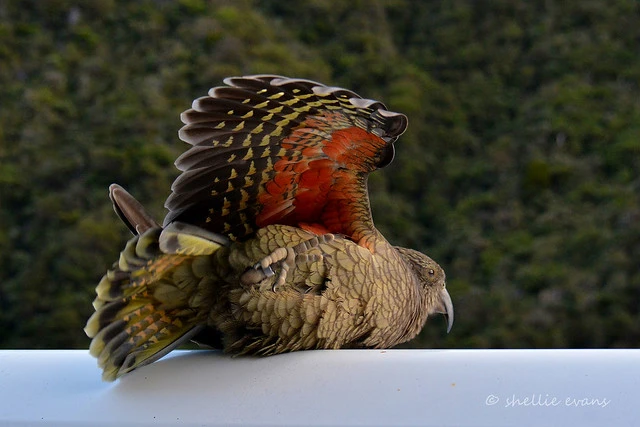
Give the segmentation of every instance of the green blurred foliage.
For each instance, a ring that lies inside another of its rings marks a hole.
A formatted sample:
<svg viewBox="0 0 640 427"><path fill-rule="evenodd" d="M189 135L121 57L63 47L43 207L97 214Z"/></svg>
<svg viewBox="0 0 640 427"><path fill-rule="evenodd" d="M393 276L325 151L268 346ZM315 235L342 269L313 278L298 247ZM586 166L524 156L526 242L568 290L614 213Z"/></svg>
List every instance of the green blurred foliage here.
<svg viewBox="0 0 640 427"><path fill-rule="evenodd" d="M272 73L309 78L352 89L409 115L410 127L398 142L395 163L371 177L372 205L377 225L393 243L414 247L429 254L444 266L456 308L456 323L450 335L444 335L444 321L435 317L410 347L527 348L554 347L638 347L640 343L640 35L640 3L635 0L542 2L456 0L436 1L386 0L353 1L311 0L296 2L241 0L122 1L10 0L0 3L0 348L83 348L89 344L81 329L92 310L93 289L129 236L112 211L105 190L112 181L124 185L159 218L177 172L171 163L186 147L176 137L181 111L228 75Z"/></svg>

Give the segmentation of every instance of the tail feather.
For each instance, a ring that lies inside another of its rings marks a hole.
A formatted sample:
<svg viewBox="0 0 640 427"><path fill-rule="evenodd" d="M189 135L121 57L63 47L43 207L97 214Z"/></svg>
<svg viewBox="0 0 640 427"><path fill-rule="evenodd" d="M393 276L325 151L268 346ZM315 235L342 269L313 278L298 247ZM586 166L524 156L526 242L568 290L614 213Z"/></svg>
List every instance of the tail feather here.
<svg viewBox="0 0 640 427"><path fill-rule="evenodd" d="M178 225L170 225L164 230L158 227L150 227L129 241L120 255L119 259L103 277L96 288L95 312L87 321L85 332L91 339L90 354L98 359L98 364L103 370L103 380L111 381L136 368L151 363L191 338L205 327L211 303L212 282L215 278L210 256L228 242L224 237L190 226Z"/></svg>
<svg viewBox="0 0 640 427"><path fill-rule="evenodd" d="M123 188L116 184L112 184L109 188L109 196L113 204L114 211L127 226L134 235L138 234L142 234L146 231L151 228L159 227L156 221L149 215L141 204L129 193Z"/></svg>

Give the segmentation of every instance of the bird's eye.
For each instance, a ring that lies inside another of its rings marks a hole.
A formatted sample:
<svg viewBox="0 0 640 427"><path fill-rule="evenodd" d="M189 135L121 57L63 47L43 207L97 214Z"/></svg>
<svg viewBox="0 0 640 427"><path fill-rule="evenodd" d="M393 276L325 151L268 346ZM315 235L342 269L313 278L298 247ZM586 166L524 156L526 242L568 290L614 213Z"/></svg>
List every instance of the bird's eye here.
<svg viewBox="0 0 640 427"><path fill-rule="evenodd" d="M429 269L428 273L430 274L428 275L434 275L435 273L436 272L432 269Z"/></svg>

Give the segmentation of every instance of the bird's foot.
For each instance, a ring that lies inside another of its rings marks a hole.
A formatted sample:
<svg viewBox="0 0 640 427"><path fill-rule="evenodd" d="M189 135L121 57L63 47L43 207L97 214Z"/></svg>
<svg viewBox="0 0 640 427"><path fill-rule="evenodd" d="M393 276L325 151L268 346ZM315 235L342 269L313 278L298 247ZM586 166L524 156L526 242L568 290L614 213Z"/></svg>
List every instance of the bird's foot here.
<svg viewBox="0 0 640 427"><path fill-rule="evenodd" d="M274 266L280 264L280 269L277 279L273 282L272 289L274 291L280 286L285 283L289 270L299 261L309 262L311 260L317 260L322 258L322 254L309 254L308 252L313 249L318 247L321 243L328 243L336 237L332 234L324 234L317 236L291 247L281 247L276 249L245 272L241 277L242 283L246 285L255 285L265 279L275 275Z"/></svg>

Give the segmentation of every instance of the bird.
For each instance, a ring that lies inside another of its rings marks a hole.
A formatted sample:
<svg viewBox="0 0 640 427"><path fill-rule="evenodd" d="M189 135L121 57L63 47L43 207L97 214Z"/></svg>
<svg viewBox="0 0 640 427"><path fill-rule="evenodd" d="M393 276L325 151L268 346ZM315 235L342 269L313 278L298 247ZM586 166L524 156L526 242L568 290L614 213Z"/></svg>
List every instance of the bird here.
<svg viewBox="0 0 640 427"><path fill-rule="evenodd" d="M236 355L268 356L298 350L356 348L388 348L410 340L420 332L430 315L445 314L449 333L454 319L453 303L446 287L446 274L437 262L419 251L392 245L374 225L367 187L368 174L391 163L395 153L394 143L407 128L407 116L388 110L382 102L366 99L347 89L329 86L310 80L269 75L224 78L224 85L212 88L181 115L180 139L191 146L174 162L180 172L165 203L168 212L160 225L130 193L115 183L108 190L115 211L133 235L114 264L99 281L93 306L95 310L83 330L91 340L89 352L98 359L104 381L111 381L155 361L189 340Z"/></svg>

